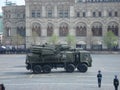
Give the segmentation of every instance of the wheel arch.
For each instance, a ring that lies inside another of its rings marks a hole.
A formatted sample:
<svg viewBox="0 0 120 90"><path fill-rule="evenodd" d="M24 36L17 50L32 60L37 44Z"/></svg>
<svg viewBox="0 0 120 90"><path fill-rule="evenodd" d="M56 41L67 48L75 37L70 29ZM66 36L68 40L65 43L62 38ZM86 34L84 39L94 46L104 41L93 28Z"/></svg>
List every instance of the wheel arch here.
<svg viewBox="0 0 120 90"><path fill-rule="evenodd" d="M88 66L88 62L81 62L81 64L84 64Z"/></svg>

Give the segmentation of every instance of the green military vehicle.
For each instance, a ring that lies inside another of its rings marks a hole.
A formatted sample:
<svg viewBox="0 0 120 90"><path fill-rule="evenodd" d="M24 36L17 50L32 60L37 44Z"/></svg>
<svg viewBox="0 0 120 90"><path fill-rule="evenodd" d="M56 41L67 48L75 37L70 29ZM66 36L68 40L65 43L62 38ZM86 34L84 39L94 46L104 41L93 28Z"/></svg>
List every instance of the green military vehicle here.
<svg viewBox="0 0 120 90"><path fill-rule="evenodd" d="M37 46L32 46L31 51L31 53L28 53L26 57L26 66L27 70L32 70L34 74L35 73L37 74L42 72L45 73L50 73L51 71L51 69L56 68L56 69L59 68L63 68L68 72L72 72L77 68L78 71L83 72L85 72L89 69L87 68L92 66L92 59L89 52L88 51L84 51L76 48L74 49L73 49L70 47L66 45L37 45L39 46L35 45Z"/></svg>

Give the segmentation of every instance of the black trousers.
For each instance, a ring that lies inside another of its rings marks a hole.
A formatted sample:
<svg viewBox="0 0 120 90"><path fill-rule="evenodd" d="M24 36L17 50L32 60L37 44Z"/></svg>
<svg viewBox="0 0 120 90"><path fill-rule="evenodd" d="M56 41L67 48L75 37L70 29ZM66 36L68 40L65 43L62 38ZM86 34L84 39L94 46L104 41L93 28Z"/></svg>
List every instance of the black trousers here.
<svg viewBox="0 0 120 90"><path fill-rule="evenodd" d="M98 86L100 89L101 85L101 79L98 79Z"/></svg>
<svg viewBox="0 0 120 90"><path fill-rule="evenodd" d="M115 90L118 90L118 86L114 86L115 88Z"/></svg>

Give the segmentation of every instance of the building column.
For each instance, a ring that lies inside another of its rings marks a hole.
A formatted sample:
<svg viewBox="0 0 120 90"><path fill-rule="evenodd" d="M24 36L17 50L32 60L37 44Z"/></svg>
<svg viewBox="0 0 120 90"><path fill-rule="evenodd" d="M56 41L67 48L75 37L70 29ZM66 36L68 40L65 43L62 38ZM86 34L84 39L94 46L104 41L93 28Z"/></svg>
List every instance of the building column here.
<svg viewBox="0 0 120 90"><path fill-rule="evenodd" d="M91 49L92 41L92 34L90 24L88 24L87 29L87 37L86 35L87 39L86 37L87 41L86 39L87 43L87 49Z"/></svg>
<svg viewBox="0 0 120 90"><path fill-rule="evenodd" d="M43 18L46 17L46 13L45 6L42 6L42 16Z"/></svg>
<svg viewBox="0 0 120 90"><path fill-rule="evenodd" d="M54 29L54 34L58 36L59 38L59 24L57 23L53 26L55 26Z"/></svg>
<svg viewBox="0 0 120 90"><path fill-rule="evenodd" d="M76 31L73 27L74 24L70 21L69 24L69 34L73 36L76 36L75 32L76 34L75 30Z"/></svg>
<svg viewBox="0 0 120 90"><path fill-rule="evenodd" d="M118 47L120 50L120 23L119 25L118 36Z"/></svg>
<svg viewBox="0 0 120 90"><path fill-rule="evenodd" d="M74 6L70 6L70 18L74 17Z"/></svg>
<svg viewBox="0 0 120 90"><path fill-rule="evenodd" d="M105 24L103 25L102 34L103 39L104 37L105 36L107 32L107 27L109 27ZM104 40L102 44L104 46L101 48L106 49L107 49L106 45L104 44Z"/></svg>
<svg viewBox="0 0 120 90"><path fill-rule="evenodd" d="M30 18L26 19L26 48L29 48L31 46L32 42L32 31L30 27L31 26L29 22L30 20L28 19Z"/></svg>
<svg viewBox="0 0 120 90"><path fill-rule="evenodd" d="M43 37L47 36L47 24L46 26L47 22L46 24L44 23L40 26L42 26L41 29L41 36Z"/></svg>
<svg viewBox="0 0 120 90"><path fill-rule="evenodd" d="M54 17L57 18L57 13L58 15L57 10L57 6L55 4L54 11Z"/></svg>

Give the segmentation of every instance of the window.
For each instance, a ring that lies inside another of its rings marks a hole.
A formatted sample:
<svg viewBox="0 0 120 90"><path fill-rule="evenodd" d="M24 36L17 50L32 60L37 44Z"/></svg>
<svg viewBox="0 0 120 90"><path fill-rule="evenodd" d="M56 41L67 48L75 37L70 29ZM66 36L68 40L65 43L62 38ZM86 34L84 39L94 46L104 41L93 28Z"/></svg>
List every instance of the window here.
<svg viewBox="0 0 120 90"><path fill-rule="evenodd" d="M68 18L68 10L65 10L64 13L64 17L67 18Z"/></svg>
<svg viewBox="0 0 120 90"><path fill-rule="evenodd" d="M59 17L62 18L63 18L63 11L61 9L59 12Z"/></svg>
<svg viewBox="0 0 120 90"><path fill-rule="evenodd" d="M93 17L96 17L96 12L93 12Z"/></svg>
<svg viewBox="0 0 120 90"><path fill-rule="evenodd" d="M41 36L41 28L40 24L36 23L34 23L32 27L32 36L34 37Z"/></svg>
<svg viewBox="0 0 120 90"><path fill-rule="evenodd" d="M84 26L77 26L76 29L76 36L86 36L86 27Z"/></svg>
<svg viewBox="0 0 120 90"><path fill-rule="evenodd" d="M51 18L52 16L52 10L49 10L48 13L48 18Z"/></svg>
<svg viewBox="0 0 120 90"><path fill-rule="evenodd" d="M102 27L100 26L93 26L92 28L92 32L93 36L102 36Z"/></svg>
<svg viewBox="0 0 120 90"><path fill-rule="evenodd" d="M20 14L17 14L17 18L20 18Z"/></svg>
<svg viewBox="0 0 120 90"><path fill-rule="evenodd" d="M95 36L102 36L102 24L100 22L97 22L93 23L93 25L91 29L92 31L92 35Z"/></svg>
<svg viewBox="0 0 120 90"><path fill-rule="evenodd" d="M78 11L77 13L77 17L80 17L80 13Z"/></svg>
<svg viewBox="0 0 120 90"><path fill-rule="evenodd" d="M109 17L112 17L112 12L109 12Z"/></svg>
<svg viewBox="0 0 120 90"><path fill-rule="evenodd" d="M53 27L52 26L48 26L47 29L47 36L52 36L53 34Z"/></svg>
<svg viewBox="0 0 120 90"><path fill-rule="evenodd" d="M69 17L69 13L68 10L60 10L59 13L59 17L62 18L68 18Z"/></svg>
<svg viewBox="0 0 120 90"><path fill-rule="evenodd" d="M62 36L67 36L69 32L68 25L65 23L64 23L60 25L59 30L59 35Z"/></svg>
<svg viewBox="0 0 120 90"><path fill-rule="evenodd" d="M118 31L119 29L117 25L109 25L108 27L108 31L112 31L117 37L118 35Z"/></svg>
<svg viewBox="0 0 120 90"><path fill-rule="evenodd" d="M32 10L32 18L37 18L41 17L41 15L40 10Z"/></svg>
<svg viewBox="0 0 120 90"><path fill-rule="evenodd" d="M115 12L115 17L117 17L118 16L118 12L116 10Z"/></svg>
<svg viewBox="0 0 120 90"><path fill-rule="evenodd" d="M102 15L102 13L100 12L98 12L98 16L101 17Z"/></svg>
<svg viewBox="0 0 120 90"><path fill-rule="evenodd" d="M83 13L83 17L86 17L86 13L84 11Z"/></svg>
<svg viewBox="0 0 120 90"><path fill-rule="evenodd" d="M25 14L23 14L23 18L25 18Z"/></svg>
<svg viewBox="0 0 120 90"><path fill-rule="evenodd" d="M82 2L82 0L78 0L78 2Z"/></svg>
<svg viewBox="0 0 120 90"><path fill-rule="evenodd" d="M93 44L91 48L91 49L96 50L102 50L102 45L95 45Z"/></svg>
<svg viewBox="0 0 120 90"><path fill-rule="evenodd" d="M37 11L37 17L41 17L40 11Z"/></svg>
<svg viewBox="0 0 120 90"><path fill-rule="evenodd" d="M35 11L33 9L32 13L32 17L35 17Z"/></svg>
<svg viewBox="0 0 120 90"><path fill-rule="evenodd" d="M6 27L6 33L8 37L11 35L11 28L10 27Z"/></svg>
<svg viewBox="0 0 120 90"><path fill-rule="evenodd" d="M25 37L25 27L17 27L17 34L23 37Z"/></svg>

